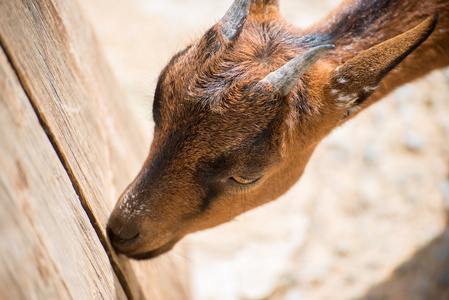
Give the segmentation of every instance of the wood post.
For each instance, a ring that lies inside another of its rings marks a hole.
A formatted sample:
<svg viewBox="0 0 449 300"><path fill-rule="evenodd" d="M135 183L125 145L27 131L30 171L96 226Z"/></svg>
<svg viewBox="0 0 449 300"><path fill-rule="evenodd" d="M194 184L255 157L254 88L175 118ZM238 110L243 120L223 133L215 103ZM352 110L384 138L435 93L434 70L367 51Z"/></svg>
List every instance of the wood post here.
<svg viewBox="0 0 449 300"><path fill-rule="evenodd" d="M91 29L81 14L75 0L0 0L0 204L0 299L168 299L189 299L187 262L159 261L156 269L153 262L132 262L114 253L106 237L105 228L108 216L120 193L137 172L149 146L141 143L145 134L136 122L131 109L127 106L126 99L108 68Z"/></svg>

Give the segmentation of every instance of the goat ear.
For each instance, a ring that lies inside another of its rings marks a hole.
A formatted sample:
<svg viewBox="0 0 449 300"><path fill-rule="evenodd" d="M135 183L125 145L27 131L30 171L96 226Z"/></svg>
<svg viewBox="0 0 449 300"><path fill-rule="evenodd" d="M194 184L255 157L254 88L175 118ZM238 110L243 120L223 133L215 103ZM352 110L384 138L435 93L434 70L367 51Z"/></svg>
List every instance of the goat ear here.
<svg viewBox="0 0 449 300"><path fill-rule="evenodd" d="M221 30L223 36L228 42L236 39L240 33L246 20L248 17L251 4L251 0L235 0L231 6L227 11L220 21Z"/></svg>
<svg viewBox="0 0 449 300"><path fill-rule="evenodd" d="M340 102L340 106L349 111L365 101L377 88L380 84L382 79L396 66L422 43L426 40L433 31L438 21L438 15L433 15L414 28L404 33L368 49L346 62L335 70L330 79L330 94L339 98L335 99Z"/></svg>

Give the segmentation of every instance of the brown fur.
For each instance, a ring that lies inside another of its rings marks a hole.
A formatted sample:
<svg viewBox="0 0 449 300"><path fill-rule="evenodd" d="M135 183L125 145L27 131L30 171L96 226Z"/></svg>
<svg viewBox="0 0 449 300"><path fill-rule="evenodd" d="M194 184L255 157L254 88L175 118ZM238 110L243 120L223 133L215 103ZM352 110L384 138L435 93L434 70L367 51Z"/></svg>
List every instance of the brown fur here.
<svg viewBox="0 0 449 300"><path fill-rule="evenodd" d="M161 73L155 95L153 113L156 124L154 138L149 155L140 172L121 197L109 220L108 231L115 250L135 258L151 258L170 250L177 241L187 234L223 223L248 210L275 199L287 191L300 177L317 144L335 128L398 86L449 64L449 6L446 0L419 1L387 0L345 2L320 23L304 31L294 28L279 15L277 0L253 0L249 15L239 35L228 42L221 35L220 23L216 24L198 41L176 55ZM258 84L267 74L276 70L296 56L314 46L327 43L335 43L336 49L312 66L288 95L280 95L273 86ZM237 178L252 178L257 180L250 184L238 183ZM440 14L435 31L436 14Z"/></svg>

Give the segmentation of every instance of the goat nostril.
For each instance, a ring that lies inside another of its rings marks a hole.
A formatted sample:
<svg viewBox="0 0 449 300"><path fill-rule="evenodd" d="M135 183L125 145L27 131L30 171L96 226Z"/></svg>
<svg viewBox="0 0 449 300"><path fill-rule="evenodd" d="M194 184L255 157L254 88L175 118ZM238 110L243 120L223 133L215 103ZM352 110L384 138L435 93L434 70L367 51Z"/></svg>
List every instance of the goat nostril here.
<svg viewBox="0 0 449 300"><path fill-rule="evenodd" d="M123 229L119 231L118 236L120 239L125 240L129 240L133 239L139 235L139 232L135 229L127 228L123 228Z"/></svg>
<svg viewBox="0 0 449 300"><path fill-rule="evenodd" d="M107 233L110 240L113 244L129 241L135 238L139 235L138 231L134 229L128 229L124 228L122 229L117 233L115 233L113 229L111 229L108 225L107 229Z"/></svg>

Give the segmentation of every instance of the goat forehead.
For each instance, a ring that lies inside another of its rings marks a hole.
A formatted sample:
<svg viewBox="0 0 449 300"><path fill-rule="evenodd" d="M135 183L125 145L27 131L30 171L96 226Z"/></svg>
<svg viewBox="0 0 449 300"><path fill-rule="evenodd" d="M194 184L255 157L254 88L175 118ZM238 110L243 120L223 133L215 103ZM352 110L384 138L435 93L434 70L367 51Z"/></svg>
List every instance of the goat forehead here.
<svg viewBox="0 0 449 300"><path fill-rule="evenodd" d="M264 129L277 115L281 107L280 103L269 94L264 92L251 90L257 82L252 81L242 76L244 78L237 78L233 81L209 81L207 85L201 87L196 80L185 88L175 88L176 92L166 93L168 92L161 93L158 102L164 104L159 104L157 108L157 114L163 116L164 127L169 129L176 127L193 128L195 124L202 123L202 129L197 129L203 131L210 130L211 132L231 130L243 128L248 131Z"/></svg>
<svg viewBox="0 0 449 300"><path fill-rule="evenodd" d="M251 84L255 84L269 73L275 70L302 51L300 45L301 41L292 32L291 26L283 22L272 22L272 20L250 18L246 23L240 36L231 46L222 44L217 36L221 32L214 26L198 41L177 54L161 74L160 81L160 90L164 90L165 97L161 98L162 101L170 102L172 106L181 106L188 102L195 102L220 114L227 115L226 118L231 118L225 110L240 109L239 115L248 120L255 114L254 121L260 124L265 119L273 118L273 103L263 95L255 95L251 98L245 96L244 89ZM168 107L165 114L168 118L172 118L173 107Z"/></svg>
<svg viewBox="0 0 449 300"><path fill-rule="evenodd" d="M222 114L215 113L207 109L203 109L206 110L197 113L193 113L189 115L179 116L177 121L171 126L167 128L166 136L169 139L176 135L183 144L187 143L196 144L200 147L209 144L208 147L221 147L223 142L228 143L234 143L253 140L260 134L268 129L270 120L250 112L233 109L229 109Z"/></svg>
<svg viewBox="0 0 449 300"><path fill-rule="evenodd" d="M298 54L300 50L299 39L292 32L291 26L286 23L256 20L248 20L238 39L231 46L222 44L217 36L219 30L213 27L196 43L177 54L169 64L170 76L175 82L190 83L188 88L197 88L210 87L209 92L216 86L226 88L226 85L236 80L243 75L249 75L256 79L258 74L261 80L269 72L273 71Z"/></svg>

